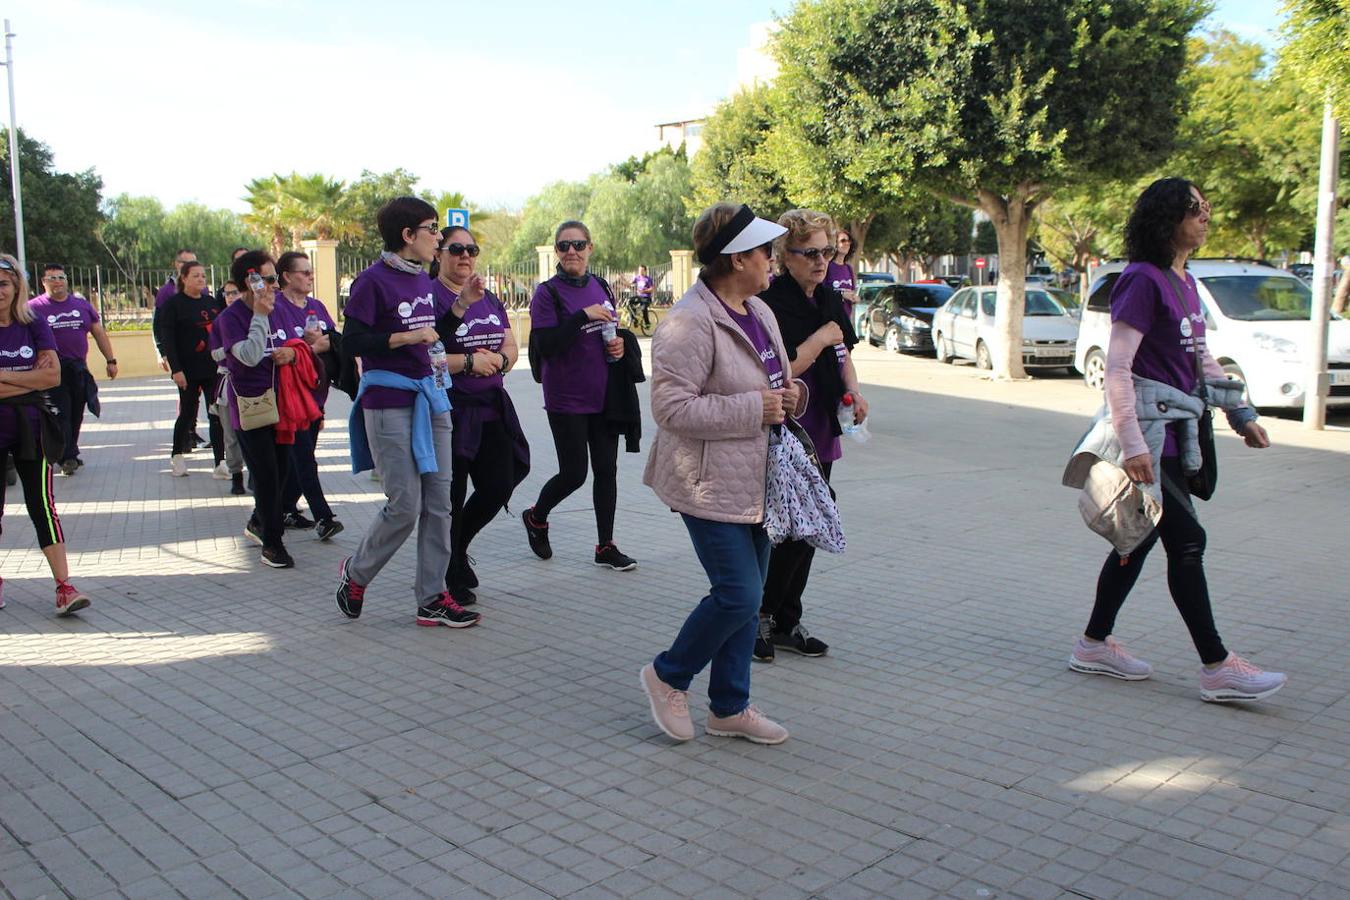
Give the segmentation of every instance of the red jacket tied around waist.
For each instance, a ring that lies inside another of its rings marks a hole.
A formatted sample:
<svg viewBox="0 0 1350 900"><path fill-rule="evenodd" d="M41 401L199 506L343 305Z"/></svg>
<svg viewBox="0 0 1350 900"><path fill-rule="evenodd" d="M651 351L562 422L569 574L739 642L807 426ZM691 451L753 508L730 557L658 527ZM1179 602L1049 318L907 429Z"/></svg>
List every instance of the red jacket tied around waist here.
<svg viewBox="0 0 1350 900"><path fill-rule="evenodd" d="M286 445L294 444L296 431L307 429L315 422L323 417L313 397L312 390L317 386L318 376L314 362L314 356L305 340L294 338L286 341L284 345L294 351L294 363L277 367L277 402L279 421L275 427L276 443Z"/></svg>

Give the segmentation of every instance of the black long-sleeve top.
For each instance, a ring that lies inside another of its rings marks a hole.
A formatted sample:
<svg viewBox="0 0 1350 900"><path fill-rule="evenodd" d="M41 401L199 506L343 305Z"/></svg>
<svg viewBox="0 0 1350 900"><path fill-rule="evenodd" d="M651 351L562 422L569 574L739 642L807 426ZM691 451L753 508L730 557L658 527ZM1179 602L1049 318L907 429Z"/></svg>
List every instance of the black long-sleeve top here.
<svg viewBox="0 0 1350 900"><path fill-rule="evenodd" d="M206 292L195 299L179 291L157 309L154 318L154 334L160 354L169 362L171 372L181 372L190 380L211 379L216 374L217 364L211 356L209 345L210 329L215 318L223 309L218 299Z"/></svg>

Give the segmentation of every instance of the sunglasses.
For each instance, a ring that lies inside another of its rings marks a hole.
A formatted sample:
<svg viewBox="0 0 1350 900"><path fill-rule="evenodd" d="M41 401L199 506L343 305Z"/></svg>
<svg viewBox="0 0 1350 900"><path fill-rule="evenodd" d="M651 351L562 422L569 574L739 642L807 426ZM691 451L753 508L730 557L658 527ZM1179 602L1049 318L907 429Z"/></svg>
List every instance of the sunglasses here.
<svg viewBox="0 0 1350 900"><path fill-rule="evenodd" d="M577 252L584 251L590 244L590 240L560 240L555 245L556 251L561 254L566 252L570 249Z"/></svg>
<svg viewBox="0 0 1350 900"><path fill-rule="evenodd" d="M813 262L823 258L827 262L833 260L837 253L836 249L832 247L824 248L809 248L805 249L793 248L786 248L788 253L801 256Z"/></svg>
<svg viewBox="0 0 1350 900"><path fill-rule="evenodd" d="M761 251L770 259L772 259L774 255L773 250L773 242L770 241L758 247L757 250Z"/></svg>
<svg viewBox="0 0 1350 900"><path fill-rule="evenodd" d="M421 224L411 229L415 232L421 230L426 230L435 233L439 233L440 229L438 223L433 222L428 224Z"/></svg>
<svg viewBox="0 0 1350 900"><path fill-rule="evenodd" d="M47 275L43 276L43 281L56 282L63 282L67 281L67 275L57 275Z"/></svg>
<svg viewBox="0 0 1350 900"><path fill-rule="evenodd" d="M455 256L460 256L466 254L470 257L477 257L480 252L480 247L475 244L466 244L455 242L446 245L440 248L441 252L445 252Z"/></svg>
<svg viewBox="0 0 1350 900"><path fill-rule="evenodd" d="M311 277L314 273L314 271L311 267L307 269L296 269L288 270L286 274L310 275Z"/></svg>
<svg viewBox="0 0 1350 900"><path fill-rule="evenodd" d="M4 259L0 259L0 270L3 270L12 272L16 272L17 270L16 266Z"/></svg>
<svg viewBox="0 0 1350 900"><path fill-rule="evenodd" d="M1211 211L1211 206L1208 201L1198 200L1193 196L1189 200L1186 207L1186 214L1191 217L1198 217L1203 213L1208 215Z"/></svg>
<svg viewBox="0 0 1350 900"><path fill-rule="evenodd" d="M279 279L277 275L273 274L274 275L264 275L260 276L266 284L274 284L278 283Z"/></svg>

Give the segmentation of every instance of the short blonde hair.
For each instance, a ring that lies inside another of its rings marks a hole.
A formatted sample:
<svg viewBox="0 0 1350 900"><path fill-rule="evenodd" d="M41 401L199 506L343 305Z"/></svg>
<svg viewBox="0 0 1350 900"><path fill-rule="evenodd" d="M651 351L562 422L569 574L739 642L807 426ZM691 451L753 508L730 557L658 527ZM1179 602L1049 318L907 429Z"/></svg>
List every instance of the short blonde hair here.
<svg viewBox="0 0 1350 900"><path fill-rule="evenodd" d="M9 270L0 269L0 276L9 276L16 285L15 295L11 304L10 315L12 320L25 324L31 323L34 317L29 307L30 292L25 274L18 260L12 255L5 253L0 253L0 259L10 264L13 268Z"/></svg>
<svg viewBox="0 0 1350 900"><path fill-rule="evenodd" d="M833 246L836 240L837 227L833 219L825 213L807 209L794 209L786 212L779 218L778 224L786 228L786 232L774 240L774 255L777 261L780 275L785 273L786 249L789 243L796 244L803 242L816 232L821 231L825 233L829 245Z"/></svg>
<svg viewBox="0 0 1350 900"><path fill-rule="evenodd" d="M739 204L727 202L719 202L707 208L700 214L693 227L692 240L696 260L714 239L720 230L738 214L741 208ZM702 267L699 277L705 282L725 277L733 272L733 265L730 254L718 254L714 259Z"/></svg>

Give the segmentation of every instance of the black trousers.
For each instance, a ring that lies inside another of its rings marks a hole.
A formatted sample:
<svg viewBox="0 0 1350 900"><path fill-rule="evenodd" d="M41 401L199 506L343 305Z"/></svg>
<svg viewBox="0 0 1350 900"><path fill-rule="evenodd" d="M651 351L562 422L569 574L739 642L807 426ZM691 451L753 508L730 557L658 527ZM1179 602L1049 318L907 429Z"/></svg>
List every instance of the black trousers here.
<svg viewBox="0 0 1350 900"><path fill-rule="evenodd" d="M20 460L8 451L0 451L0 457L8 457L13 460L23 492L28 514L35 528L40 549L65 542L54 500L52 469L41 452L37 460ZM0 478L0 512L3 511L6 484ZM5 466L0 461L0 469Z"/></svg>
<svg viewBox="0 0 1350 900"><path fill-rule="evenodd" d="M483 422L478 451L474 457L455 456L453 460L451 496L452 530L452 558L460 561L464 558L473 539L505 505L517 481L514 443L504 423L500 421ZM470 479L474 493L465 500Z"/></svg>
<svg viewBox="0 0 1350 900"><path fill-rule="evenodd" d="M282 495L283 513L298 512L298 501L302 494L306 500L311 516L318 520L332 518L334 514L324 495L319 476L316 455L317 440L321 429L321 419L305 431L296 431L294 444L289 448L290 463L285 473Z"/></svg>
<svg viewBox="0 0 1350 900"><path fill-rule="evenodd" d="M531 516L538 522L544 522L551 510L584 484L587 476L588 453L593 482L593 501L597 526L598 543L602 545L612 541L617 497L617 463L619 435L609 433L603 413L583 414L569 414L549 412L548 417L559 465L559 472L543 486Z"/></svg>
<svg viewBox="0 0 1350 900"><path fill-rule="evenodd" d="M276 443L274 425L261 428L237 432L242 450L252 481L255 505L251 518L261 526L264 547L282 548L284 531L281 493L285 474L289 465L290 447Z"/></svg>
<svg viewBox="0 0 1350 900"><path fill-rule="evenodd" d="M173 432L172 453L176 455L190 452L192 448L191 437L195 428L198 411L199 397L204 397L208 409L214 398L216 379L214 374L204 378L187 378L185 387L179 389L179 409ZM223 435L218 417L208 411L209 436L215 464L219 464L224 458Z"/></svg>
<svg viewBox="0 0 1350 900"><path fill-rule="evenodd" d="M1150 550L1161 538L1167 558L1167 578L1171 596L1189 631L1203 664L1222 662L1228 654L1216 630L1203 564L1206 536L1196 517L1189 498L1178 497L1165 484L1163 492L1163 514L1156 529L1145 542L1124 560L1114 549L1105 561L1099 577L1095 603L1085 635L1094 640L1103 640L1112 633L1117 615L1138 578ZM1177 492L1184 492L1185 479L1178 457L1163 457L1161 474L1177 486Z"/></svg>
<svg viewBox="0 0 1350 900"><path fill-rule="evenodd" d="M57 408L64 440L64 448L61 457L62 462L79 458L78 440L85 412L87 400L85 378L85 369L63 359L61 367L62 376L60 384L48 391L49 396Z"/></svg>
<svg viewBox="0 0 1350 900"><path fill-rule="evenodd" d="M788 540L772 548L760 611L760 616L773 616L775 630L788 633L799 624L803 615L802 597L810 574L815 548L805 541ZM822 462L824 479L828 484L832 471L832 462Z"/></svg>

